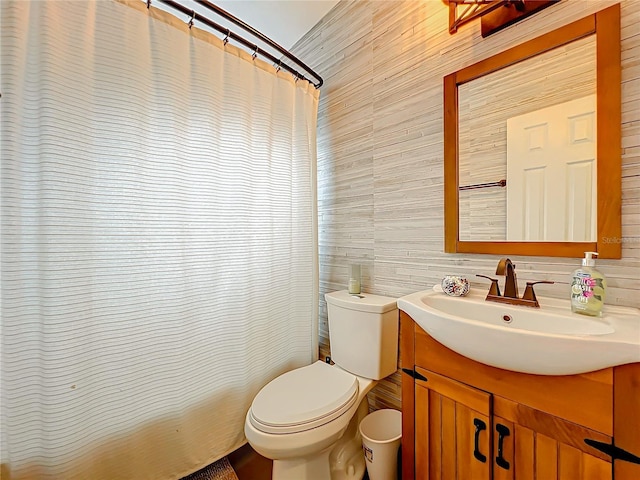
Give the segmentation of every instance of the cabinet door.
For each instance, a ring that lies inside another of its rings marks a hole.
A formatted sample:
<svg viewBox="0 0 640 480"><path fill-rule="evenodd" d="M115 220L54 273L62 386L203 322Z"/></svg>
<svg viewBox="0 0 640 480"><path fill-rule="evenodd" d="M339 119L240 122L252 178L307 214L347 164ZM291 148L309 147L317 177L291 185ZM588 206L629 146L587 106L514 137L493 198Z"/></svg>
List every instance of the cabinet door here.
<svg viewBox="0 0 640 480"><path fill-rule="evenodd" d="M492 458L490 452L491 418L491 396L487 393L426 370L415 368L427 381L416 380L415 397L415 478L422 480L490 480Z"/></svg>
<svg viewBox="0 0 640 480"><path fill-rule="evenodd" d="M610 458L585 444L584 438L594 438L607 443L611 442L609 437L529 407L494 397L494 409L496 414L493 418L493 479L498 480L612 480L612 467Z"/></svg>

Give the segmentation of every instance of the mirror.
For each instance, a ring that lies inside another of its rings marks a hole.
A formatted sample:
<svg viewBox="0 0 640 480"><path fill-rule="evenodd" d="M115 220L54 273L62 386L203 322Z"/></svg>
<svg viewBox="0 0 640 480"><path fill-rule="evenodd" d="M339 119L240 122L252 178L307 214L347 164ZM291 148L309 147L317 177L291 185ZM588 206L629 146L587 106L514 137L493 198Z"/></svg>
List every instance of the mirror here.
<svg viewBox="0 0 640 480"><path fill-rule="evenodd" d="M445 182L445 252L583 257L583 251L597 251L601 258L620 258L621 217L620 23L619 4L606 9L451 74L444 78Z"/></svg>
<svg viewBox="0 0 640 480"><path fill-rule="evenodd" d="M596 146L595 129L596 53L595 36L591 35L564 46L559 47L458 86L459 238L464 241L596 241Z"/></svg>

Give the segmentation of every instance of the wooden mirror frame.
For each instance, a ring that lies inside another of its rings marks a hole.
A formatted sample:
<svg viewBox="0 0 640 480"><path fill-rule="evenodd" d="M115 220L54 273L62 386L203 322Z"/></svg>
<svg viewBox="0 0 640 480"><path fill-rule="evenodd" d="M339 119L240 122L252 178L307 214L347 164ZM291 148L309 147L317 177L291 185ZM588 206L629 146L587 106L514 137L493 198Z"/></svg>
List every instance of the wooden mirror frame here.
<svg viewBox="0 0 640 480"><path fill-rule="evenodd" d="M583 257L585 251L597 251L600 258L621 258L621 64L620 31L620 5L617 4L488 58L444 77L444 165L445 253L472 253L561 257ZM551 242L459 241L458 112L458 86L470 81L592 34L596 34L597 156L597 237L596 242Z"/></svg>

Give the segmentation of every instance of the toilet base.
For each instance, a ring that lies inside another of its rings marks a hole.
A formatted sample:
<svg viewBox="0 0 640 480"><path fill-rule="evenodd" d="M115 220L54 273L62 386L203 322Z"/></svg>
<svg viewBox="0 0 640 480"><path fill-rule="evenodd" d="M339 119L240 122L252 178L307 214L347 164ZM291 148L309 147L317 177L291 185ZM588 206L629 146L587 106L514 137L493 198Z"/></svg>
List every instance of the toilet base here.
<svg viewBox="0 0 640 480"><path fill-rule="evenodd" d="M341 438L334 444L320 452L305 457L283 460L273 460L272 480L361 480L364 476L366 467L362 447L362 442L358 427L360 422L369 412L368 400L365 396L347 427Z"/></svg>

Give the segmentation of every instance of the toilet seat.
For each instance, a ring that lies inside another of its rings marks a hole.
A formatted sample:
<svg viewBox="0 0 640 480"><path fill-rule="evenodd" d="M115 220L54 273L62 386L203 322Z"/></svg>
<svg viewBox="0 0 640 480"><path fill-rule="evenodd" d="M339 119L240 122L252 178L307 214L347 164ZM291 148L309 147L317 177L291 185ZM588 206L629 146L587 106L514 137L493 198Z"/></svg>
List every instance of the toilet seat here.
<svg viewBox="0 0 640 480"><path fill-rule="evenodd" d="M262 432L280 434L295 433L318 427L330 422L351 408L358 398L358 381L356 376L318 360L313 364L288 372L274 379L261 390L253 401L249 415L249 420L254 427Z"/></svg>

